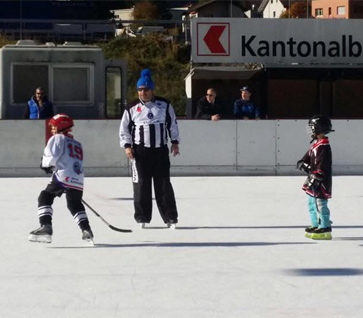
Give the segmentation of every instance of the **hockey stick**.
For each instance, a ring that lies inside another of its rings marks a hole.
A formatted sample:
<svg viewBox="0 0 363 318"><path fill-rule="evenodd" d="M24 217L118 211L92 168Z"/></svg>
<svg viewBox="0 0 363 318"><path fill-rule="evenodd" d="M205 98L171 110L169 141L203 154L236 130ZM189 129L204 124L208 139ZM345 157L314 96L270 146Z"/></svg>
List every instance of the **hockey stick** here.
<svg viewBox="0 0 363 318"><path fill-rule="evenodd" d="M82 199L82 203L85 205L97 216L111 229L115 231L126 233L129 233L133 231L129 229L121 229L109 224L104 218L100 215L87 203Z"/></svg>

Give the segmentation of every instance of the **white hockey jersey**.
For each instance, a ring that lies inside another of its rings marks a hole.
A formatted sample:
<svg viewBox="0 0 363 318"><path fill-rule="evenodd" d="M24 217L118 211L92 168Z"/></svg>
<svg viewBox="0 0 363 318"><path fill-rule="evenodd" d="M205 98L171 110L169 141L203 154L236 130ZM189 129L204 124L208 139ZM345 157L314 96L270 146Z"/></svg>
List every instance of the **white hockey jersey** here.
<svg viewBox="0 0 363 318"><path fill-rule="evenodd" d="M44 150L42 161L42 167L49 167L54 166L55 168L54 174L58 181L68 188L71 188L83 191L84 180L83 163L83 151L81 143L80 143L72 138L61 134L56 134L50 138Z"/></svg>

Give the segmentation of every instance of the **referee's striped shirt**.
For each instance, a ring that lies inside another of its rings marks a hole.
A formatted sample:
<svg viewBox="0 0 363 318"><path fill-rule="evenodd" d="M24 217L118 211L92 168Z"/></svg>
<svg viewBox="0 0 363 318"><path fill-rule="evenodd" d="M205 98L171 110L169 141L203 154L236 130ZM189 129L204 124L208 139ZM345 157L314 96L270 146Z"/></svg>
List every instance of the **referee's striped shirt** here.
<svg viewBox="0 0 363 318"><path fill-rule="evenodd" d="M179 143L179 131L175 113L170 103L166 99L155 96L150 102L145 103L139 99L136 100L129 105L125 111L122 118L120 128L120 146L125 148L130 147L134 144L141 145L148 148L157 148L166 145L169 137L172 143Z"/></svg>

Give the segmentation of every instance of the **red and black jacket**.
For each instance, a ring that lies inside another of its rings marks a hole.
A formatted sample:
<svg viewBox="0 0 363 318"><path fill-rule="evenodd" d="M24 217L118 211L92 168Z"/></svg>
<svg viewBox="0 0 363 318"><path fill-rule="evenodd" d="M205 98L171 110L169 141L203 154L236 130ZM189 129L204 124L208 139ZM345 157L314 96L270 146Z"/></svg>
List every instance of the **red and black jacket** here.
<svg viewBox="0 0 363 318"><path fill-rule="evenodd" d="M309 175L302 188L308 195L313 196L318 198L327 199L331 198L332 194L332 153L328 137L324 137L323 139L315 141L314 143L302 159L306 163L310 166L310 174L317 174L323 176L323 180L315 190L308 186L309 182Z"/></svg>

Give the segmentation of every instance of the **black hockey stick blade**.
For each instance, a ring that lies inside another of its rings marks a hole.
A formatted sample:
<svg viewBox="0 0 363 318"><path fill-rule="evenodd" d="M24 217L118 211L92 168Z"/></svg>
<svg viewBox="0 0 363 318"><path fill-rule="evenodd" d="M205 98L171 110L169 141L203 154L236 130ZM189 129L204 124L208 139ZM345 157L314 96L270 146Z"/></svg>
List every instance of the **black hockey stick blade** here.
<svg viewBox="0 0 363 318"><path fill-rule="evenodd" d="M115 231L126 233L130 233L133 231L130 229L121 229L111 225L109 225L109 229L110 228Z"/></svg>
<svg viewBox="0 0 363 318"><path fill-rule="evenodd" d="M86 202L82 199L82 203L85 205L97 216L111 229L115 231L126 233L129 233L133 231L129 229L124 229L118 228L110 224L98 213Z"/></svg>

